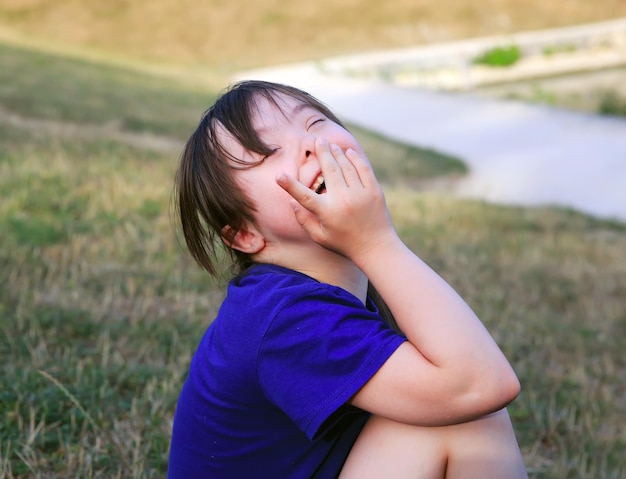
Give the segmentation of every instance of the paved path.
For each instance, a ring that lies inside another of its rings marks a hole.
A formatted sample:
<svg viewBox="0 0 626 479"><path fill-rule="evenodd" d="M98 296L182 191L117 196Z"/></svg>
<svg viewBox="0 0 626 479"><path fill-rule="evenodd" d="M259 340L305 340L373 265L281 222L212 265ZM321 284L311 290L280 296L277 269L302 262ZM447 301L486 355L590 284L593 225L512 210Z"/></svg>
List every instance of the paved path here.
<svg viewBox="0 0 626 479"><path fill-rule="evenodd" d="M430 148L459 157L469 166L470 174L454 187L456 194L502 203L528 205L556 204L571 207L596 216L626 221L626 119L608 118L517 103L492 100L456 94L443 94L427 91L396 87L383 83L322 75L312 62L296 65L244 73L238 78L261 79L294 85L311 93L327 104L344 120L364 127L405 143Z"/></svg>

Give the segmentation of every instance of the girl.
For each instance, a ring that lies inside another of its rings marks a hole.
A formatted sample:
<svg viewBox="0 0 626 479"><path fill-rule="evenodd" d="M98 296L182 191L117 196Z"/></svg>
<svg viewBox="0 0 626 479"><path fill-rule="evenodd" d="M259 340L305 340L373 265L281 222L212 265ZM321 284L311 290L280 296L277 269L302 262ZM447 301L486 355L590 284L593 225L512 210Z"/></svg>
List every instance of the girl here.
<svg viewBox="0 0 626 479"><path fill-rule="evenodd" d="M200 265L215 275L220 241L230 250L237 271L219 312L198 346L177 405L170 455L169 478L449 478L514 479L527 477L505 406L517 396L520 386L513 370L477 317L451 287L403 244L393 227L382 191L359 144L327 107L306 93L284 85L251 81L238 84L223 94L205 114L183 151L176 181L180 219L188 249Z"/></svg>

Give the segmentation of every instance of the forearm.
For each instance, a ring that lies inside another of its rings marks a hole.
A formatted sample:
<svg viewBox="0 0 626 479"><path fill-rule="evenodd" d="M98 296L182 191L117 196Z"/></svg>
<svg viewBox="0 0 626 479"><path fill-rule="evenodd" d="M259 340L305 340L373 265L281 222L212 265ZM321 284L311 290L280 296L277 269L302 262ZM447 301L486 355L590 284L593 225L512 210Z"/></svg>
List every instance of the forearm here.
<svg viewBox="0 0 626 479"><path fill-rule="evenodd" d="M373 413L408 424L441 425L468 420L503 407L519 393L519 383L508 362L475 314L452 288L404 245L394 230L381 187L376 180L368 163L352 149L344 153L336 147L331 154L325 141L317 141L316 148L328 192L318 195L289 175L280 175L276 181L298 202L293 204L296 220L316 243L351 260L368 278L388 305L409 341L398 348L373 377L352 398L353 404Z"/></svg>
<svg viewBox="0 0 626 479"><path fill-rule="evenodd" d="M391 310L398 324L411 344L433 365L445 371L453 381L457 380L473 388L474 380L479 380L483 388L485 382L516 381L510 365L489 333L465 301L455 292L453 288L402 243L395 233L367 252L353 259L374 285Z"/></svg>

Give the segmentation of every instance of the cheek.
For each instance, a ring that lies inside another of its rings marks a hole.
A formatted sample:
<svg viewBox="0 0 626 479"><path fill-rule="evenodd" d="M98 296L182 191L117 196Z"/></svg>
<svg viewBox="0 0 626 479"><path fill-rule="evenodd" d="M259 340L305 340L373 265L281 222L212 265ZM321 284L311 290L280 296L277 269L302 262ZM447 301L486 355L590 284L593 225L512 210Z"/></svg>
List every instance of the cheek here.
<svg viewBox="0 0 626 479"><path fill-rule="evenodd" d="M252 202L256 210L254 214L256 221L261 229L267 228L276 231L281 230L286 227L291 229L294 223L298 223L290 203L292 197L278 185L275 180L276 173L273 171L264 171L260 170L247 170L240 171L236 179L237 183ZM290 174L295 175L295 172L289 172Z"/></svg>
<svg viewBox="0 0 626 479"><path fill-rule="evenodd" d="M290 217L294 216L293 210L290 204L291 196L275 183L254 195L254 201L257 208L258 215L262 216L261 221L280 221L284 220L286 215Z"/></svg>
<svg viewBox="0 0 626 479"><path fill-rule="evenodd" d="M337 139L337 143L346 147L350 147L356 150L360 155L364 155L364 150L354 136L348 131L338 126L336 132L335 130L335 135Z"/></svg>

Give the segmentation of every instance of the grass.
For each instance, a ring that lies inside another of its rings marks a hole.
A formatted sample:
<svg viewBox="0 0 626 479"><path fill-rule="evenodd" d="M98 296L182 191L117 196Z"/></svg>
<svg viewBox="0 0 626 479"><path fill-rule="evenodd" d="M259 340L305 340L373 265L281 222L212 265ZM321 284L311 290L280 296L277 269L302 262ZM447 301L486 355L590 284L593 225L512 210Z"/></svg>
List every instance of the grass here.
<svg viewBox="0 0 626 479"><path fill-rule="evenodd" d="M467 172L467 167L459 159L430 150L418 148L392 142L380 135L363 129L355 125L347 125L367 153L380 181L392 186L405 185L419 186L437 178L458 176Z"/></svg>
<svg viewBox="0 0 626 479"><path fill-rule="evenodd" d="M172 75L161 75L7 45L0 45L0 359L0 478L53 477L164 477L174 405L195 346L223 297L225 286L197 269L181 247L170 213L171 187L177 152L201 113L215 96L215 89ZM355 130L385 185L394 220L405 242L448 279L476 310L512 362L522 382L523 392L510 409L531 478L618 479L626 473L626 390L626 302L626 227L623 223L598 220L566 209L506 207L445 197L429 191L422 178L461 174L464 168L454 159L395 144L365 131ZM53 14L48 1L12 4L15 25L28 25L44 11ZM288 9L283 14L264 17L267 24L277 25L296 14ZM103 16L125 15L111 8ZM80 4L67 1L58 11Z"/></svg>
<svg viewBox="0 0 626 479"><path fill-rule="evenodd" d="M494 95L513 100L544 105L606 116L626 117L626 97L619 85L615 85L616 89L611 89L607 87L599 87L587 86L581 81L577 89L562 91L556 86L543 85L539 80L525 87L518 85L514 87L505 85L493 91L499 91ZM489 87L482 91L490 91Z"/></svg>
<svg viewBox="0 0 626 479"><path fill-rule="evenodd" d="M243 68L309 59L320 59L328 56L375 49L404 47L474 36L500 34L611 19L626 15L626 4L621 0L570 0L566 1L518 0L475 2L452 0L411 0L340 2L330 0L278 2L274 0L262 0L239 2L178 0L149 0L94 2L75 0L0 0L0 35L18 42L43 44L47 49L78 50L86 46L92 55L126 57L147 61L192 65L216 72L230 72Z"/></svg>
<svg viewBox="0 0 626 479"><path fill-rule="evenodd" d="M135 132L150 132L160 135L183 137L190 131L202 112L198 105L209 105L214 98L214 93L204 88L192 87L183 82L164 79L157 76L121 68L112 68L105 65L68 58L58 54L50 54L30 49L0 44L0 105L10 111L28 117L91 125Z"/></svg>
<svg viewBox="0 0 626 479"><path fill-rule="evenodd" d="M0 352L3 362L0 440L6 477L38 477L43 474L58 477L162 477L165 466L172 409L193 347L201 328L200 319L209 308L214 287L207 277L192 269L173 235L167 208L174 160L170 155L134 149L115 142L76 140L59 141L47 136L37 145L29 139L15 140L21 131L4 130L14 138L10 145L3 142L1 212L3 237L0 250L0 267L3 272L0 287Z"/></svg>
<svg viewBox="0 0 626 479"><path fill-rule="evenodd" d="M485 322L512 362L522 381L523 392L510 409L531 478L621 478L625 470L626 435L621 427L626 417L623 375L626 362L620 351L625 347L626 312L625 299L624 225L599 221L568 210L511 208L394 191L389 200L402 236L414 250L419 252L463 294Z"/></svg>
<svg viewBox="0 0 626 479"><path fill-rule="evenodd" d="M223 296L223 287L196 268L181 247L170 216L171 190L178 149L215 93L186 88L176 81L153 78L119 69L11 47L1 46L0 72L12 68L15 74L4 76L0 109L0 231L0 356L5 368L0 380L0 477L162 477L165 470L173 410L193 350ZM389 157L399 165L404 161L416 163L411 175L441 175L448 167L433 167L434 153L394 144L360 129L357 134L369 150L373 162L380 165ZM64 89L46 86L46 80L57 74L88 97L103 97L99 102L81 101ZM154 135L168 134L176 146L163 149L161 143L136 145L132 139L147 132ZM144 113L140 127L129 119L136 118L139 103ZM145 83L152 85L151 95L144 94ZM119 123L115 129L106 128L111 120ZM460 163L445 159L458 170ZM163 115L170 107L175 113Z"/></svg>

